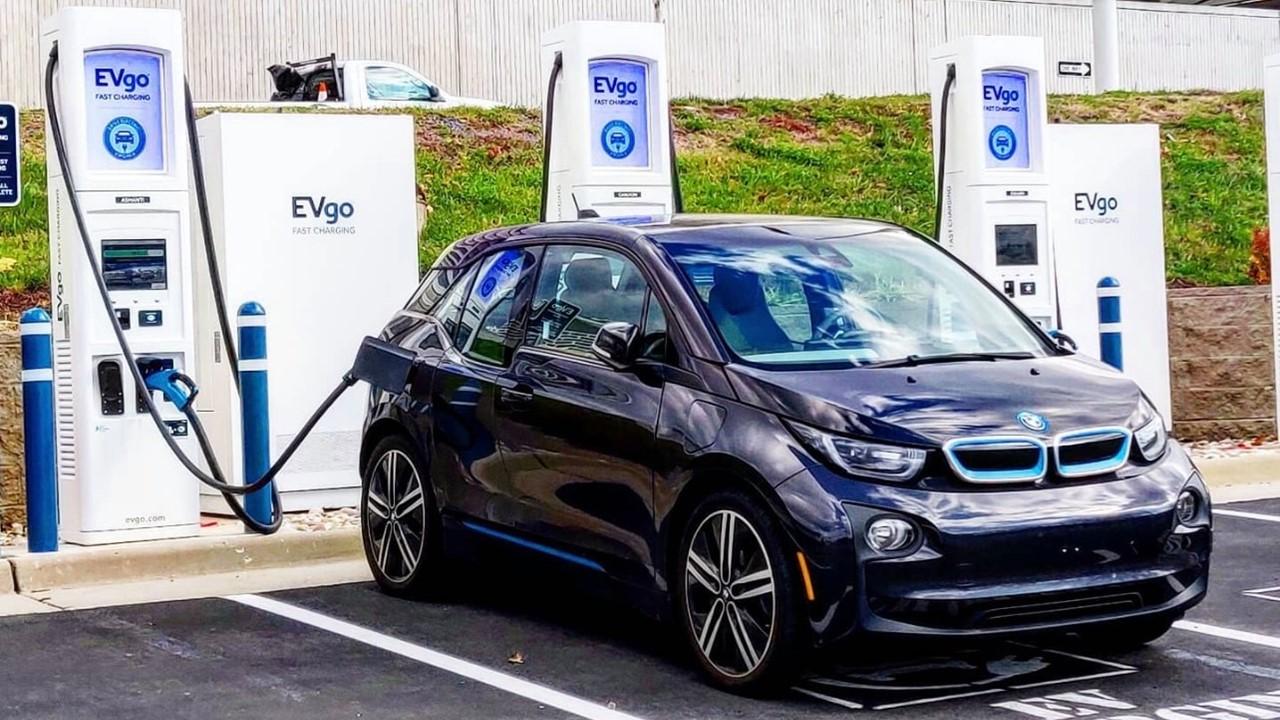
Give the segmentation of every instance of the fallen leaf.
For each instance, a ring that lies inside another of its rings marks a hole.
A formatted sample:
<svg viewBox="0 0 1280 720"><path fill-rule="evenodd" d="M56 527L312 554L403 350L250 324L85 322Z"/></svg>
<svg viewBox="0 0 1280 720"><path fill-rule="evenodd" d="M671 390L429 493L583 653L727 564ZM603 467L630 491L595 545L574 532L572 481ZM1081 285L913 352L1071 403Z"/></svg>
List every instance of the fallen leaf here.
<svg viewBox="0 0 1280 720"><path fill-rule="evenodd" d="M508 663L513 664L525 664L524 656L520 651L516 651L507 659Z"/></svg>

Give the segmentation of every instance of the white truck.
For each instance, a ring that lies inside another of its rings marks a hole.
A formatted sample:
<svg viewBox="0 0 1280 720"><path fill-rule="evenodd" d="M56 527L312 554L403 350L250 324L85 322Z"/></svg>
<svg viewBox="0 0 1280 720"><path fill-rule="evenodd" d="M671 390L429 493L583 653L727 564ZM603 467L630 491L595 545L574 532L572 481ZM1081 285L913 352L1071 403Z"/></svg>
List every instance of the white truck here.
<svg viewBox="0 0 1280 720"><path fill-rule="evenodd" d="M266 69L272 76L275 89L270 98L271 105L285 105L358 108L426 107L433 108L470 107L490 108L500 106L496 101L450 95L416 71L402 64L380 60L340 60L333 54L321 58L273 65Z"/></svg>

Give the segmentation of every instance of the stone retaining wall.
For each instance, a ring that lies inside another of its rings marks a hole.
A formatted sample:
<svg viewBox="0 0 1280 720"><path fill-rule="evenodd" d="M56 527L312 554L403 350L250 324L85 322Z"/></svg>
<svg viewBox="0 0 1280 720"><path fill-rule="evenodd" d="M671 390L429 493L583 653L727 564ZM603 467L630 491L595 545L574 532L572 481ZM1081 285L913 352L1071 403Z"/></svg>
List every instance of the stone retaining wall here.
<svg viewBox="0 0 1280 720"><path fill-rule="evenodd" d="M1274 358L1269 286L1171 289L1168 298L1174 434L1183 439L1217 439L1275 435L1275 390L1273 368Z"/></svg>
<svg viewBox="0 0 1280 720"><path fill-rule="evenodd" d="M1184 439L1215 439L1274 435L1275 388L1273 374L1273 345L1270 309L1270 286L1175 289L1169 291L1169 315L1172 393L1175 434ZM13 323L0 327L0 523L22 522L24 505L19 337Z"/></svg>
<svg viewBox="0 0 1280 720"><path fill-rule="evenodd" d="M25 516L24 505L25 501L23 451L20 339L15 324L7 323L0 327L0 523L23 522Z"/></svg>

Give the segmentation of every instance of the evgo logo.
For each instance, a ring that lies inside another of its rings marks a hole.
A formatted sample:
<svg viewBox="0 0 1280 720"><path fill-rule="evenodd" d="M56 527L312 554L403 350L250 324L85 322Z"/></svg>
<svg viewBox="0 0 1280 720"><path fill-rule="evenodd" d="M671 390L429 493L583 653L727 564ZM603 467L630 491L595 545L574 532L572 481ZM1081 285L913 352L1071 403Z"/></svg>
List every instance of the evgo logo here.
<svg viewBox="0 0 1280 720"><path fill-rule="evenodd" d="M1006 88L1000 85L983 85L983 99L986 101L998 101L1003 105L1007 105L1018 102L1020 98L1020 92L1016 89Z"/></svg>
<svg viewBox="0 0 1280 720"><path fill-rule="evenodd" d="M593 78L594 91L599 94L612 94L621 99L625 99L630 95L635 95L638 91L638 83L633 80L624 80L620 78L608 76L597 76Z"/></svg>
<svg viewBox="0 0 1280 720"><path fill-rule="evenodd" d="M1076 212L1094 212L1099 216L1105 216L1109 213L1118 209L1118 200L1114 197L1103 196L1096 192L1090 193L1079 192L1074 194L1074 204Z"/></svg>
<svg viewBox="0 0 1280 720"><path fill-rule="evenodd" d="M147 73L133 73L121 68L95 68L94 73L94 82L97 87L108 87L123 88L125 92L132 93L138 89L148 88L151 79Z"/></svg>
<svg viewBox="0 0 1280 720"><path fill-rule="evenodd" d="M326 224L333 225L341 219L351 218L354 213L354 207L352 203L348 202L330 201L325 195L318 198L310 196L292 196L292 217L296 219L304 219L308 218L323 219Z"/></svg>
<svg viewBox="0 0 1280 720"><path fill-rule="evenodd" d="M1120 204L1117 196L1107 195L1094 191L1092 192L1076 192L1073 196L1074 209L1077 213L1073 223L1082 225L1119 224L1121 220L1119 208Z"/></svg>

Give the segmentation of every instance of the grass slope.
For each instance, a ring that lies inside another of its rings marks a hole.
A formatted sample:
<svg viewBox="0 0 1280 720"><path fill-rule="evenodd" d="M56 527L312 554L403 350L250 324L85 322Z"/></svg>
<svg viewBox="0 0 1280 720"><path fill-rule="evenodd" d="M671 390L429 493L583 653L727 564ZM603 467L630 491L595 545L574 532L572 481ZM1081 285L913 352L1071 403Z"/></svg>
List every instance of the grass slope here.
<svg viewBox="0 0 1280 720"><path fill-rule="evenodd" d="M809 100L676 101L674 111L686 208L700 212L756 212L879 217L927 231L932 223L933 191L929 106L926 97L852 99L830 96ZM1162 125L1167 272L1170 282L1204 285L1246 284L1251 230L1266 224L1266 185L1261 92L1228 94L1178 93L1050 97L1050 120L1064 122L1153 122ZM497 225L533 221L537 212L541 176L540 129L536 110L502 109L487 111L419 112L416 119L418 178L431 210L420 241L424 266L456 238ZM23 113L25 197L20 208L0 210L0 289L25 290L48 286L42 114Z"/></svg>

